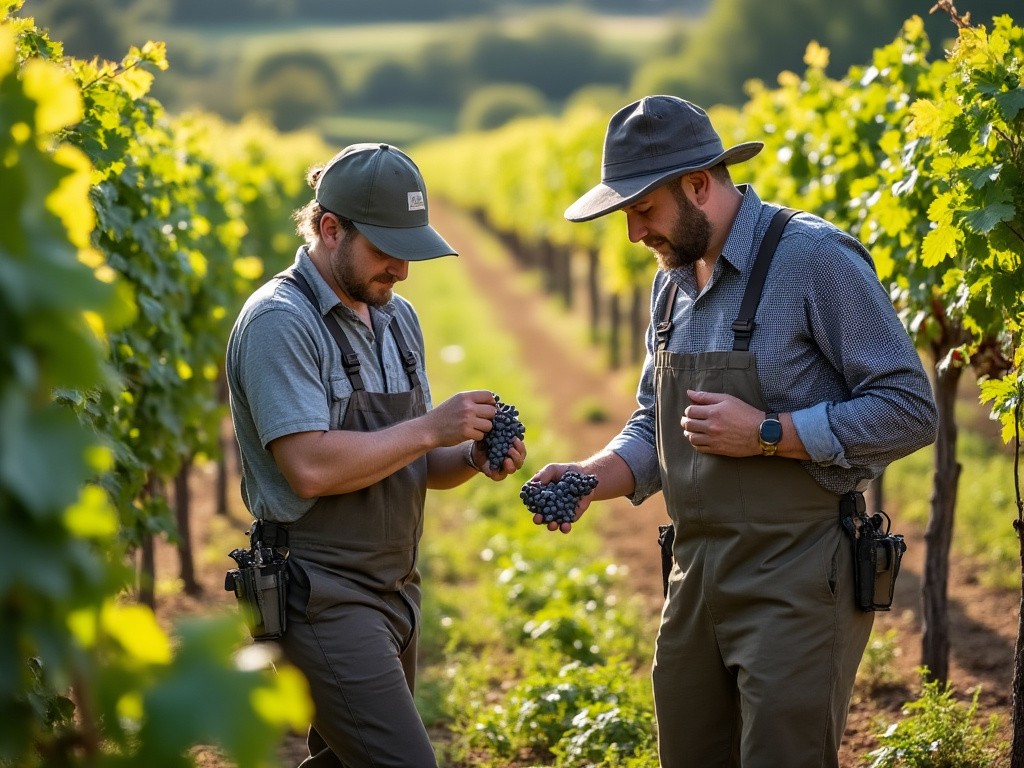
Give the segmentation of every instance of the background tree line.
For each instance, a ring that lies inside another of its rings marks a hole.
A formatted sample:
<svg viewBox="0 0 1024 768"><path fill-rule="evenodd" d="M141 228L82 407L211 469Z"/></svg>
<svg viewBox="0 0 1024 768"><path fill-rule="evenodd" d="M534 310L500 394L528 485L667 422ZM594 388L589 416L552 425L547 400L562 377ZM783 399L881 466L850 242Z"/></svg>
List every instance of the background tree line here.
<svg viewBox="0 0 1024 768"><path fill-rule="evenodd" d="M814 41L831 50L830 73L839 74L893 37L908 16L921 13L938 58L953 36L948 20L928 15L929 0L867 0L854 4L793 0L769 4L756 0L642 0L521 1L512 6L492 0L450 0L434 3L393 0L370 4L330 0L236 0L230 4L182 0L30 0L25 8L75 56L117 58L127 46L151 39L167 40L172 69L153 91L171 112L197 106L233 120L253 111L269 115L278 129L315 128L334 144L378 138L406 145L437 134L493 128L519 116L560 113L571 100L592 100L607 108L646 93L674 93L704 104L740 105L745 99L744 84L752 78L771 83L780 71L799 69L806 44ZM414 38L383 33L378 41L368 27L360 30L366 49L357 54L340 43L345 29L380 21L424 23L426 31ZM619 43L611 46L598 32L602 14L631 14L660 20L642 32L624 31ZM969 9L978 19L1012 11L1013 0L973 0Z"/></svg>

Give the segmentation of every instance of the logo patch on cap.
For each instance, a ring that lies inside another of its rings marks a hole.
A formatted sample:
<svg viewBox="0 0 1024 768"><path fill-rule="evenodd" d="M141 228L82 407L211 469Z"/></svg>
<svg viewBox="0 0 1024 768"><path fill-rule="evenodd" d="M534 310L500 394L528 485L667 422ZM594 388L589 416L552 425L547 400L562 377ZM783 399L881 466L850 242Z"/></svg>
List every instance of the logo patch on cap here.
<svg viewBox="0 0 1024 768"><path fill-rule="evenodd" d="M420 191L415 191L411 192L408 192L408 211L425 210L425 199L423 193Z"/></svg>

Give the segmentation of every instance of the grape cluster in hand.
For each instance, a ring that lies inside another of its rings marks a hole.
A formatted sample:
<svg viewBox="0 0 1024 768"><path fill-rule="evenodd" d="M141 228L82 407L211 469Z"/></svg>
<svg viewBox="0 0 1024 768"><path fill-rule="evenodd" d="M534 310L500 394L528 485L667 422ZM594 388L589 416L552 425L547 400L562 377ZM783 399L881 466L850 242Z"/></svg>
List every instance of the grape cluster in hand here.
<svg viewBox="0 0 1024 768"><path fill-rule="evenodd" d="M596 475L583 474L574 470L568 470L557 482L546 484L531 480L524 484L520 492L520 497L529 511L543 518L543 522L570 523L574 521L577 506L582 498L591 493L598 483Z"/></svg>
<svg viewBox="0 0 1024 768"><path fill-rule="evenodd" d="M494 394L497 410L492 423L492 429L483 436L483 443L489 465L492 470L499 470L503 463L515 438L523 438L525 434L525 428L518 418L519 412L514 406L501 402L498 395Z"/></svg>

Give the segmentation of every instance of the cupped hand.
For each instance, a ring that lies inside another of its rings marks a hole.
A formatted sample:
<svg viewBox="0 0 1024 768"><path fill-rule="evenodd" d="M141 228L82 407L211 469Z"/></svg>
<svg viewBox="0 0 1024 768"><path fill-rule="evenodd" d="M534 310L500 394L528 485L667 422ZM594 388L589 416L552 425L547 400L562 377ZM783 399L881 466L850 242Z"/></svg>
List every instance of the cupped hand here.
<svg viewBox="0 0 1024 768"><path fill-rule="evenodd" d="M573 463L557 463L546 465L531 478L530 482L537 482L544 485L558 482L566 472L572 470L582 473L586 472L580 465ZM592 495L586 495L579 500L572 523L566 522L559 523L554 521L546 522L541 514L534 514L533 522L538 525L545 525L549 531L559 531L567 535L572 529L573 524L579 520L588 508L592 499Z"/></svg>
<svg viewBox="0 0 1024 768"><path fill-rule="evenodd" d="M527 454L527 450L523 439L516 437L513 441L505 458L498 469L492 469L486 455L486 450L481 443L475 443L473 447L473 459L475 464L480 467L483 474L495 481L499 481L516 472L523 467Z"/></svg>

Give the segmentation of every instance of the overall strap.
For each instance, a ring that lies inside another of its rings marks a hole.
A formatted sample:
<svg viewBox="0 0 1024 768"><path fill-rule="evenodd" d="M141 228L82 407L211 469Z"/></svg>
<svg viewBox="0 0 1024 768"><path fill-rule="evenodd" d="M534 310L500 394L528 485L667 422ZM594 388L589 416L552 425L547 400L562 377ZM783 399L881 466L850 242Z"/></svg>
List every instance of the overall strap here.
<svg viewBox="0 0 1024 768"><path fill-rule="evenodd" d="M661 315L661 319L657 326L656 332L657 336L657 350L661 351L665 349L671 332L672 324L671 319L674 303L678 289L678 285L670 279L666 292L666 297L664 306Z"/></svg>
<svg viewBox="0 0 1024 768"><path fill-rule="evenodd" d="M417 371L417 364L416 357L410 350L401 331L398 318L394 317L390 326L393 335L403 361L403 365L413 389L420 387L420 383Z"/></svg>
<svg viewBox="0 0 1024 768"><path fill-rule="evenodd" d="M361 364L357 355L353 350L340 326L337 322L329 322L321 316L328 330L334 339L341 353L343 368L354 391L363 391L364 387L360 373ZM312 289L302 274L295 270L286 270L277 276L295 285L319 313L319 308Z"/></svg>
<svg viewBox="0 0 1024 768"><path fill-rule="evenodd" d="M748 351L751 337L755 327L754 319L770 263L773 257L783 231L789 220L799 211L789 208L782 208L775 213L761 242L749 277L737 319L731 324L735 335L733 351Z"/></svg>

